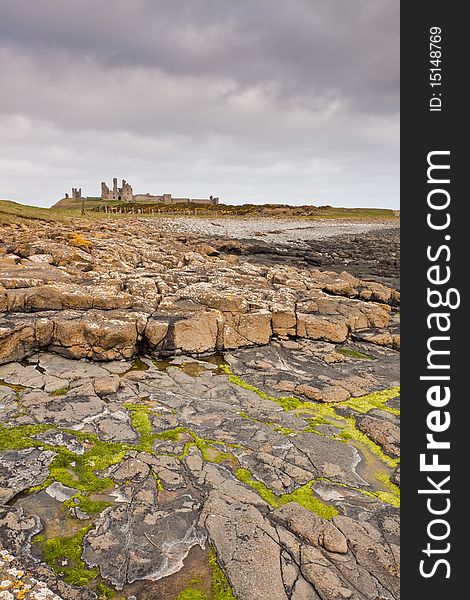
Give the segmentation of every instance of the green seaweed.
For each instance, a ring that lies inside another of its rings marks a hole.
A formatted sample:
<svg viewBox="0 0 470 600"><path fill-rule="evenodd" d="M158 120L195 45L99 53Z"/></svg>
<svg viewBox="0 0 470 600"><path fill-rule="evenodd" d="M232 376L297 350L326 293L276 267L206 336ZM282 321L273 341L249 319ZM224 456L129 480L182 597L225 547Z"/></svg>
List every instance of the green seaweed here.
<svg viewBox="0 0 470 600"><path fill-rule="evenodd" d="M390 481L389 477L385 473L377 472L375 476L377 480L382 482L388 489L388 491L380 490L368 490L355 486L331 480L324 477L317 478L313 481L326 482L332 485L356 491L368 497L380 500L382 502L400 508L400 489Z"/></svg>
<svg viewBox="0 0 470 600"><path fill-rule="evenodd" d="M164 487L160 479L157 474L153 471L152 472L152 473L156 483L157 491L160 492L164 491Z"/></svg>
<svg viewBox="0 0 470 600"><path fill-rule="evenodd" d="M184 433L188 433L188 429L184 427L176 427L176 428L165 430L161 432L155 433L155 437L162 440L178 441L180 435Z"/></svg>
<svg viewBox="0 0 470 600"><path fill-rule="evenodd" d="M115 464L119 463L133 446L118 443L104 442L95 439L93 447L82 455L77 455L64 448L54 448L58 453L50 466L50 477L41 487L46 487L53 481L58 481L67 486L86 492L99 492L114 486L113 480L108 477L100 477L96 475L96 471L101 471Z"/></svg>
<svg viewBox="0 0 470 600"><path fill-rule="evenodd" d="M20 449L40 447L53 451L56 455L51 464L49 478L41 484L29 490L36 491L44 488L54 481L58 481L67 486L87 492L100 491L114 486L114 482L109 478L101 478L96 475L95 471L103 470L114 464L118 463L133 446L119 443L103 442L94 434L79 434L79 432L69 431L79 439L86 439L93 446L82 455L78 455L61 446L52 446L33 438L31 436L52 429L53 425L29 425L9 428L0 426L0 450Z"/></svg>
<svg viewBox="0 0 470 600"><path fill-rule="evenodd" d="M340 429L339 437L334 435L332 439L339 439L343 441L351 440L364 446L387 465L393 467L399 462L387 456L378 445L365 434L358 430L353 417L347 418L336 413L335 407L346 406L360 412L364 413L375 408L380 408L394 414L399 414L399 410L386 406L387 401L398 396L400 391L400 387L393 387L356 398L352 398L344 402L327 404L322 404L302 401L296 398L277 398L269 395L243 380L238 376L234 375L227 365L222 365L223 370L229 377L229 381L243 388L253 391L263 398L275 402L286 410L294 410L297 417L302 417L310 423L304 431L319 433L316 429L319 425L327 424L332 425Z"/></svg>
<svg viewBox="0 0 470 600"><path fill-rule="evenodd" d="M231 454L222 450L217 449L211 444L203 440L199 440L194 444L200 449L203 460L207 462L219 464L226 462L229 463L236 468L238 467L238 462L236 458Z"/></svg>
<svg viewBox="0 0 470 600"><path fill-rule="evenodd" d="M390 481L390 477L385 473L379 471L375 474L375 478L383 484L387 489L387 491L381 491L375 492L377 498L386 503L390 504L399 508L400 506L400 488L396 485Z"/></svg>
<svg viewBox="0 0 470 600"><path fill-rule="evenodd" d="M275 431L282 434L287 436L291 435L295 435L303 432L290 428L288 428L280 426L275 426Z"/></svg>
<svg viewBox="0 0 470 600"><path fill-rule="evenodd" d="M176 600L210 600L210 599L205 592L199 589L195 588L191 586L192 587L187 587L178 594Z"/></svg>

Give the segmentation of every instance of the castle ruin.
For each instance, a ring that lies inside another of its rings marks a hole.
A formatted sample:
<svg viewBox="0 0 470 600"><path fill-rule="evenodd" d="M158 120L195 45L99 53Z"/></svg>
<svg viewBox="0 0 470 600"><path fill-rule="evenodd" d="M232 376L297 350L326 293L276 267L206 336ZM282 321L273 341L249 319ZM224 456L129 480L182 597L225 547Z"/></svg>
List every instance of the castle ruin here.
<svg viewBox="0 0 470 600"><path fill-rule="evenodd" d="M118 187L117 182L117 178L113 178L113 188L111 191L108 187L105 182L101 182L101 199L106 200L114 200L128 202L133 202L133 191L132 186L123 179L121 187Z"/></svg>
<svg viewBox="0 0 470 600"><path fill-rule="evenodd" d="M82 192L81 188L72 188L72 192L71 197L73 199L81 199L82 197ZM65 198L69 198L69 194L67 192L65 195Z"/></svg>
<svg viewBox="0 0 470 600"><path fill-rule="evenodd" d="M101 182L101 193L100 198L104 201L115 201L119 202L150 205L148 204L178 204L219 205L219 198L211 196L206 199L192 199L188 197L174 197L170 194L166 193L161 195L156 195L148 193L144 194L134 194L132 186L126 180L122 179L121 187L118 187L118 179L113 177L113 187L111 190L107 185L105 181ZM81 188L72 188L71 199L83 199ZM65 193L65 198L69 198L69 194Z"/></svg>

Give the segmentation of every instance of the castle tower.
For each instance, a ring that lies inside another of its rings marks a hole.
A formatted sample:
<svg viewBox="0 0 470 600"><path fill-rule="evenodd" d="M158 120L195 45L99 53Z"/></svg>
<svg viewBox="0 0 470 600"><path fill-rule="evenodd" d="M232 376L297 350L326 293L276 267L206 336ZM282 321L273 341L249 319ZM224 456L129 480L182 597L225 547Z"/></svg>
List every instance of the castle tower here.
<svg viewBox="0 0 470 600"><path fill-rule="evenodd" d="M101 199L105 200L109 199L110 195L110 191L106 183L105 182L101 182Z"/></svg>

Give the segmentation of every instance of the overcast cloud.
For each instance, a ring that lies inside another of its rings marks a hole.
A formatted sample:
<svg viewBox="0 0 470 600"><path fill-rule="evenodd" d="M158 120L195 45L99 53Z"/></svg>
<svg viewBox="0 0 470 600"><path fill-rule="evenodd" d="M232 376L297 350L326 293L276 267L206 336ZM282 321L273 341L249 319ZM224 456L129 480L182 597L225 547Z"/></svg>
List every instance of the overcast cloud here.
<svg viewBox="0 0 470 600"><path fill-rule="evenodd" d="M86 195L98 195L101 179L112 183L113 176L129 180L136 193L152 192L195 197L220 196L223 203L263 202L399 207L399 2L395 0L105 0L0 0L0 197L48 207L73 187L81 187Z"/></svg>

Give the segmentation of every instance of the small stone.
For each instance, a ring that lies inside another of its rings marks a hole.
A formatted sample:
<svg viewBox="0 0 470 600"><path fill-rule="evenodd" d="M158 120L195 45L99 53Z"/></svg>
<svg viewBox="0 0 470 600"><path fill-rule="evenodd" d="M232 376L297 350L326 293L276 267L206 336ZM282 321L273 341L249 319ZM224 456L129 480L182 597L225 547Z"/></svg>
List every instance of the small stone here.
<svg viewBox="0 0 470 600"><path fill-rule="evenodd" d="M59 482L53 482L44 490L50 497L60 502L64 502L68 500L77 494L79 490L72 488L68 487Z"/></svg>

